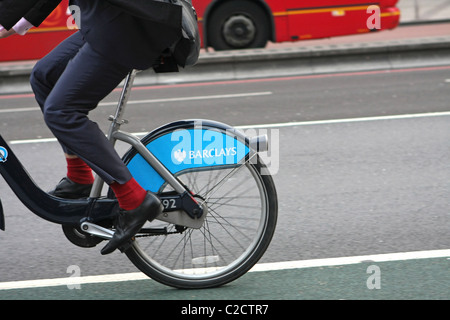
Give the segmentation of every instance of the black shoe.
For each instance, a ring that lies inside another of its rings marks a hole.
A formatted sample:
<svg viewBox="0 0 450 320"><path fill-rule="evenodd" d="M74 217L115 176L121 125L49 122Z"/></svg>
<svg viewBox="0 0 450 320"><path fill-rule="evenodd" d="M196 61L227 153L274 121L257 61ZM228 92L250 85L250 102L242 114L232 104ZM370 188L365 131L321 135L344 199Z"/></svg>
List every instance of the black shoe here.
<svg viewBox="0 0 450 320"><path fill-rule="evenodd" d="M136 209L127 211L122 209L120 210L116 227L116 230L112 238L105 247L101 250L101 254L105 255L111 253L118 248L125 250L130 241L134 236L142 227L146 221L151 221L157 217L162 211L163 207L158 197L152 193L148 191L143 203Z"/></svg>
<svg viewBox="0 0 450 320"><path fill-rule="evenodd" d="M47 192L51 195L62 198L69 199L76 199L85 198L89 197L92 186L92 184L81 184L74 182L67 177L64 177L57 185L54 190Z"/></svg>

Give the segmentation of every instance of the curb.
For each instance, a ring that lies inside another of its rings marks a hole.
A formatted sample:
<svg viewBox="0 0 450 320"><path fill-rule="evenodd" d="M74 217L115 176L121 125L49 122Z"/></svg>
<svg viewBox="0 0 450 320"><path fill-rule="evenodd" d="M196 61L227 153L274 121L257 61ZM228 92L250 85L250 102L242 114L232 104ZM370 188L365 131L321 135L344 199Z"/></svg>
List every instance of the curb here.
<svg viewBox="0 0 450 320"><path fill-rule="evenodd" d="M203 54L195 67L183 70L175 74L155 74L149 71L141 72L136 80L136 85L147 85L170 84L184 82L239 80L255 78L320 74L325 73L363 71L431 66L450 65L450 36L433 37L399 40L318 46L296 47L269 49L260 49L237 51L224 51Z"/></svg>
<svg viewBox="0 0 450 320"><path fill-rule="evenodd" d="M196 67L181 69L179 73L156 74L151 70L140 72L135 79L135 85L157 85L206 81L237 80L266 77L305 75L339 72L362 71L432 66L450 65L450 36L433 37L373 42L366 42L320 46L313 46L233 51L209 52L202 53ZM31 61L23 64L14 64L0 65L0 94L24 92L32 92L29 83L29 76L35 62Z"/></svg>

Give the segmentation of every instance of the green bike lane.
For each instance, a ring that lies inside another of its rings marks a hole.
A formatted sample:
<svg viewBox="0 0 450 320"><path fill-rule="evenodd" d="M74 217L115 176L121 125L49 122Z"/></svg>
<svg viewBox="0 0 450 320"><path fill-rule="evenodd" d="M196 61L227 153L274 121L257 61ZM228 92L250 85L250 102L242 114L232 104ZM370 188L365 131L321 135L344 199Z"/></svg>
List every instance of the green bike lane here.
<svg viewBox="0 0 450 320"><path fill-rule="evenodd" d="M274 300L336 300L340 299L351 300L388 300L392 299L409 300L415 299L446 300L450 299L450 257L436 257L393 261L364 261L357 263L330 265L250 272L231 283L221 287L212 289L190 290L175 289L158 283L150 279L100 283L85 283L77 285L65 285L31 288L0 290L0 300L136 300L182 300L188 306L196 304L201 305L201 300L225 300L229 301L244 300L252 302ZM171 310L175 313L181 312L180 306L179 310Z"/></svg>

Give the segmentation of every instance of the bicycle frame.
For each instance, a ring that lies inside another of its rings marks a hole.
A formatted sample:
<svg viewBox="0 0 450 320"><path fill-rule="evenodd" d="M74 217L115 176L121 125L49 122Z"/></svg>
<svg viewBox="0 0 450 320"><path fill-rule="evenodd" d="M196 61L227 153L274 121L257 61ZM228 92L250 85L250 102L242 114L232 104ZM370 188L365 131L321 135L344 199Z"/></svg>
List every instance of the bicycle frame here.
<svg viewBox="0 0 450 320"><path fill-rule="evenodd" d="M71 225L78 226L84 222L94 223L114 218L118 211L118 202L114 199L100 197L103 181L97 176L89 198L72 200L59 198L50 195L36 185L0 133L0 173L21 202L31 211L43 219L62 225ZM134 147L179 194L187 194L185 187L145 148L137 137L119 130L121 125L127 122L121 118L137 71L132 71L126 77L115 115L109 118L112 122L107 136L113 145L118 140L124 141ZM198 216L201 210L193 199L190 208L191 214ZM5 231L5 226L3 210L0 201L0 229ZM108 232L103 237L109 238L112 233Z"/></svg>
<svg viewBox="0 0 450 320"><path fill-rule="evenodd" d="M114 219L118 212L118 202L114 199L100 196L104 183L97 175L89 198L72 200L54 197L45 192L36 185L7 143L0 134L0 173L22 203L33 213L46 220L62 225L81 226L85 232L107 239L112 237L113 231L95 224L103 221ZM134 69L126 77L115 115L110 117L111 123L107 136L113 145L119 140L131 145L151 166L177 194L161 195L161 200L168 199L172 200L176 199L178 204L178 215L173 214L171 220L166 217L161 220L195 228L201 226L202 222L203 209L186 188L152 153L136 136L120 130L121 125L128 122L122 118L136 74ZM267 136L261 136L249 139L231 127L221 123L207 120L200 120L209 127L229 131L242 141L246 141L255 152L267 150ZM190 126L198 120L188 120L170 123L153 131L149 136L169 130ZM0 200L0 229L5 230L4 216ZM164 212L175 211L165 208Z"/></svg>
<svg viewBox="0 0 450 320"><path fill-rule="evenodd" d="M112 213L116 211L117 201L113 199L101 198L92 198L76 200L63 199L54 197L45 192L36 185L2 136L0 134L0 145L7 150L7 154L0 166L0 173L21 202L31 211L40 217L51 222L67 225L78 225L82 219L90 216L96 221L112 218ZM0 220L4 219L2 211ZM4 230L4 223L0 227Z"/></svg>

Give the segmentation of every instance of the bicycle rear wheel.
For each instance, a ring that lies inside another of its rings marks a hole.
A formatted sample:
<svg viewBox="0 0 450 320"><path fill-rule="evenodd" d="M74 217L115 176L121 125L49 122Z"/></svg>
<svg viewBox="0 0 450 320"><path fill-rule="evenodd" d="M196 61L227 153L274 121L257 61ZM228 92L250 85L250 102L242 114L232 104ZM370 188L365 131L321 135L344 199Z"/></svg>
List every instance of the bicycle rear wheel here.
<svg viewBox="0 0 450 320"><path fill-rule="evenodd" d="M236 279L246 273L262 256L269 245L275 230L277 218L277 197L274 183L270 175L263 175L265 167L256 153L235 166L215 166L198 169L185 170L177 174L177 178L187 187L204 209L204 220L201 226L197 228L184 227L156 220L149 225L153 228L166 228L168 234L137 237L133 246L125 253L137 268L153 279L166 285L178 288L206 288L220 286ZM173 191L169 185L163 184L159 191L164 193Z"/></svg>

